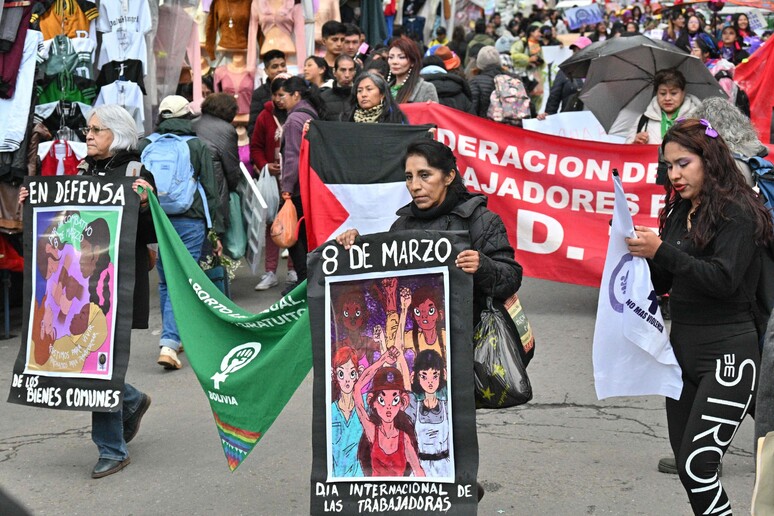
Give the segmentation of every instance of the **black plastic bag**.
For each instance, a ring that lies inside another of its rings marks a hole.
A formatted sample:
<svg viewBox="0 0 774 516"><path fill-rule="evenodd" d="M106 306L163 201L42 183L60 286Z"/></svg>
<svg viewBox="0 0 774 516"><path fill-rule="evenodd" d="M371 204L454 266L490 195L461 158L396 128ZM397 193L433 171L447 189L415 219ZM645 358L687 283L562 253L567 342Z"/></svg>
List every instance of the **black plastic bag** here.
<svg viewBox="0 0 774 516"><path fill-rule="evenodd" d="M532 399L532 388L524 364L516 346L521 345L520 340L512 331L501 312L492 306L492 299L487 299L487 308L482 311L480 321L473 332L476 408L506 408L526 403Z"/></svg>

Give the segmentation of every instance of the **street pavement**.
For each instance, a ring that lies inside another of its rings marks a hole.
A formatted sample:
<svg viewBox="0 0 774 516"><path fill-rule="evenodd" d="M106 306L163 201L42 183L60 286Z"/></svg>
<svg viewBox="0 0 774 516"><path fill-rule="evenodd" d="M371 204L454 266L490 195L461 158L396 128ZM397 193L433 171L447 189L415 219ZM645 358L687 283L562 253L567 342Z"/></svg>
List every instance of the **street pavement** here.
<svg viewBox="0 0 774 516"><path fill-rule="evenodd" d="M129 447L132 462L124 471L96 481L89 477L98 453L90 438L90 414L33 408L6 403L12 368L20 344L21 309L13 311L13 339L0 342L0 487L36 515L303 515L309 512L311 456L312 372L308 375L284 411L244 463L234 473L229 472L208 403L183 353L183 370L167 372L156 364L161 323L157 295L152 295L150 330L132 332L132 354L126 379L154 399L138 434ZM536 355L528 370L535 394L532 403L508 410L477 412L480 457L479 480L487 491L478 509L481 515L690 515L690 507L677 476L657 472L658 459L669 454L663 397L618 398L598 402L594 392L591 350L598 289L526 278L520 295L537 337ZM724 460L723 483L730 497L735 514L749 514L754 477L752 420L746 419ZM252 291L257 280L243 265L233 286L233 298L243 307L258 312L277 299L282 286L262 293Z"/></svg>

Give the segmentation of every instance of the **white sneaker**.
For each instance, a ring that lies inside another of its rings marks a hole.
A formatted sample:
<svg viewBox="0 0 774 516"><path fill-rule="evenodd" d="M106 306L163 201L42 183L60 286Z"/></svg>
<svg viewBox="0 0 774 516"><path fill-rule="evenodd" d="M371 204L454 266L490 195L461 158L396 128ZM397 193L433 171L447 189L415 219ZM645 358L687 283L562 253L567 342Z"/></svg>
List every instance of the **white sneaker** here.
<svg viewBox="0 0 774 516"><path fill-rule="evenodd" d="M281 258L286 259L288 258L289 254L288 249L283 249L281 252Z"/></svg>
<svg viewBox="0 0 774 516"><path fill-rule="evenodd" d="M278 285L278 280L276 274L273 272L269 271L262 276L260 282L253 288L257 291L267 290L274 287Z"/></svg>
<svg viewBox="0 0 774 516"><path fill-rule="evenodd" d="M291 270L287 272L286 281L288 283L296 283L298 282L298 278L297 274L295 270Z"/></svg>
<svg viewBox="0 0 774 516"><path fill-rule="evenodd" d="M160 354L157 363L163 367L168 370L176 370L181 368L182 364L178 358L176 351L171 348L163 345L160 349Z"/></svg>

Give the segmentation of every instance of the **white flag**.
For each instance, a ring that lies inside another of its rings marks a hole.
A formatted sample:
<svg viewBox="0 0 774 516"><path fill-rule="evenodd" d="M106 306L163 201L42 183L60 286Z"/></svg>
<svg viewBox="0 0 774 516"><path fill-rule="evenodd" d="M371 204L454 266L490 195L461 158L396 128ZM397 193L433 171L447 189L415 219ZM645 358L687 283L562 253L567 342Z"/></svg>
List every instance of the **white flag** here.
<svg viewBox="0 0 774 516"><path fill-rule="evenodd" d="M593 362L596 392L599 400L614 396L660 395L679 400L683 385L681 371L671 346L652 283L648 264L644 258L632 257L629 253L624 238L635 236L633 223L620 179L617 174L613 177L615 189L615 204L610 239L600 289L593 344Z"/></svg>

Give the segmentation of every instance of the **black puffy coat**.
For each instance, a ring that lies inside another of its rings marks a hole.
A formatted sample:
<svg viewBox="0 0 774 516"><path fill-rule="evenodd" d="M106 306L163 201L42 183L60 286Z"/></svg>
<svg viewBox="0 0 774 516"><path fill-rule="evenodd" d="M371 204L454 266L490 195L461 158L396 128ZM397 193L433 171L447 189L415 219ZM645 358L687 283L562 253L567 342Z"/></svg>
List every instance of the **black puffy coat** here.
<svg viewBox="0 0 774 516"><path fill-rule="evenodd" d="M324 101L326 108L324 120L331 121L346 121L349 117L351 107L352 87L344 88L334 84L333 87L325 90L320 93L320 97Z"/></svg>
<svg viewBox="0 0 774 516"><path fill-rule="evenodd" d="M240 180L241 174L239 166L240 162L238 151L238 139L235 128L229 123L217 117L204 113L201 117L193 122L193 126L199 139L206 144L211 154L220 203L220 208L226 228L229 224L229 193L236 190Z"/></svg>
<svg viewBox="0 0 774 516"><path fill-rule="evenodd" d="M506 73L498 68L493 68L482 72L472 78L469 82L472 95L473 109L473 113L482 118L486 118L488 109L490 104L490 97L495 88L494 79L496 76Z"/></svg>
<svg viewBox="0 0 774 516"><path fill-rule="evenodd" d="M569 79L562 69L557 75L553 85L551 87L545 110L546 114L555 114L561 111L563 112L568 111L571 106L568 105L572 97L582 89L583 85L582 79Z"/></svg>
<svg viewBox="0 0 774 516"><path fill-rule="evenodd" d="M468 83L460 76L450 73L434 73L420 75L425 81L435 86L438 96L440 104L460 110L469 113L474 114L471 89Z"/></svg>
<svg viewBox="0 0 774 516"><path fill-rule="evenodd" d="M433 219L420 219L413 216L410 203L397 211L398 219L391 227L391 231L420 229L441 231L468 230L470 235L472 249L479 251L480 259L479 269L474 273L474 324L478 322L480 313L486 306L486 298L490 296L499 301L504 301L519 289L522 281L522 268L515 260L514 251L509 242L507 233L501 218L486 207L487 201L486 197L480 194L467 194L452 210L449 214Z"/></svg>

